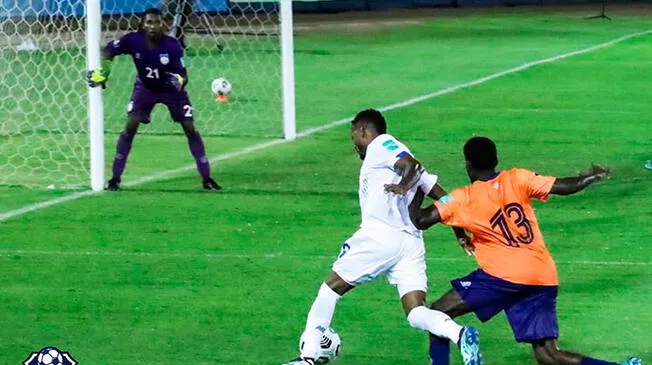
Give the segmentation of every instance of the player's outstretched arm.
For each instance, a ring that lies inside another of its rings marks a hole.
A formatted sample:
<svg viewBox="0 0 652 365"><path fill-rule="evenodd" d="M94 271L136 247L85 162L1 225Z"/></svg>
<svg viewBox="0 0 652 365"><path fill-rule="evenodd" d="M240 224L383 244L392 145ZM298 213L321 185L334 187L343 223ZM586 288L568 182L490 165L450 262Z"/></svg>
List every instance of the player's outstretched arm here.
<svg viewBox="0 0 652 365"><path fill-rule="evenodd" d="M425 194L419 188L416 193L414 198L410 204L409 207L410 218L416 228L423 230L427 229L433 225L441 221L438 209L433 204L425 208L421 208L421 205L424 199Z"/></svg>
<svg viewBox="0 0 652 365"><path fill-rule="evenodd" d="M428 196L434 200L437 200L447 195L448 194L446 191L441 185L437 183L433 187L428 194Z"/></svg>
<svg viewBox="0 0 652 365"><path fill-rule="evenodd" d="M472 243L471 244L471 239L463 228L456 227L452 227L455 236L457 241L467 254L468 255L473 255L474 247ZM448 194L444 188L438 184L435 184L431 190L427 195L434 200L438 200Z"/></svg>
<svg viewBox="0 0 652 365"><path fill-rule="evenodd" d="M400 174L401 178L398 184L385 184L385 191L401 195L405 195L420 179L424 171L421 163L408 154L404 154L394 165L394 169Z"/></svg>
<svg viewBox="0 0 652 365"><path fill-rule="evenodd" d="M550 193L558 195L570 195L578 192L584 189L590 185L610 175L611 171L610 169L599 165L592 165L590 169L586 172L581 173L577 176L573 177L557 178L551 189Z"/></svg>

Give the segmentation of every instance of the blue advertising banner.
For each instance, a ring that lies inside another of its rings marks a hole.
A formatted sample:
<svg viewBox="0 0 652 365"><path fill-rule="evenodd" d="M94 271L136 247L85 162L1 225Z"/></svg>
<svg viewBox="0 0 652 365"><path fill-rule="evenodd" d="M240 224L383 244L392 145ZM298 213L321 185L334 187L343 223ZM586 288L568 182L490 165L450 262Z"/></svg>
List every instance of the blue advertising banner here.
<svg viewBox="0 0 652 365"><path fill-rule="evenodd" d="M84 0L0 0L0 18L18 16L80 16L84 14ZM103 0L101 6L103 15L112 15L142 13L148 8L160 6L162 1L158 0ZM228 10L228 0L201 0L195 2L195 11L202 12L224 12Z"/></svg>

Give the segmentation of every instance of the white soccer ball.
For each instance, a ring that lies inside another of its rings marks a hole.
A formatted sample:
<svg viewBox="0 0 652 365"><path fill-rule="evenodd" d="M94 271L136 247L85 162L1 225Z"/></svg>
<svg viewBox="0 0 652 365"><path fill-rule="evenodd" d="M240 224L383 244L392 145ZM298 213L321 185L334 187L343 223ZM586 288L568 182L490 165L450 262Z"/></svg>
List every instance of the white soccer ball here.
<svg viewBox="0 0 652 365"><path fill-rule="evenodd" d="M219 77L221 78L214 79L212 82L211 86L212 92L216 95L227 95L231 92L232 88L232 86L230 82L225 78L223 77Z"/></svg>
<svg viewBox="0 0 652 365"><path fill-rule="evenodd" d="M323 332L320 342L320 349L316 363L321 364L325 364L336 359L339 355L341 344L340 336L336 333L334 329L330 328ZM300 352L304 345L304 339L303 334L300 340L300 347Z"/></svg>
<svg viewBox="0 0 652 365"><path fill-rule="evenodd" d="M55 348L49 347L41 350L37 358L39 365L59 365L63 364L63 358L60 352Z"/></svg>

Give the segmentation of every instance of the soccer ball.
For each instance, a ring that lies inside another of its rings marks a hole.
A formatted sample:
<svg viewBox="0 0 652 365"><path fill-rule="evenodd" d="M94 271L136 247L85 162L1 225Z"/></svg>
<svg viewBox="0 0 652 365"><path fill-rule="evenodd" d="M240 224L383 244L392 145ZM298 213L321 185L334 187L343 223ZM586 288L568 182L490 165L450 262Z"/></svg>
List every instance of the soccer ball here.
<svg viewBox="0 0 652 365"><path fill-rule="evenodd" d="M212 82L211 86L212 92L216 95L227 95L231 92L232 88L232 86L230 82L225 78L223 77L219 77L221 78L214 79Z"/></svg>
<svg viewBox="0 0 652 365"><path fill-rule="evenodd" d="M336 359L339 355L341 345L341 341L339 336L333 328L329 328L323 332L320 342L320 349L316 363L319 364L325 364L331 361ZM300 352L304 345L304 339L302 334L300 341L300 347Z"/></svg>
<svg viewBox="0 0 652 365"><path fill-rule="evenodd" d="M41 350L38 355L37 359L39 365L59 365L63 364L63 358L60 352L56 348L50 347L46 347Z"/></svg>

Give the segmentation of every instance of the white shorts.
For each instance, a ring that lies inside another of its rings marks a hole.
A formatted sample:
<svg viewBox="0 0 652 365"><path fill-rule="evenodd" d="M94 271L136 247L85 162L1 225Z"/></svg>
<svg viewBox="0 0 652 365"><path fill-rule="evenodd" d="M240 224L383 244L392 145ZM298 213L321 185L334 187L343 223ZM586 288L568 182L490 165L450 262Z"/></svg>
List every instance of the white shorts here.
<svg viewBox="0 0 652 365"><path fill-rule="evenodd" d="M390 284L397 286L400 297L411 291L427 291L427 281L424 242L422 238L416 237L405 232L391 231L381 233L377 231L372 232L368 229L360 229L343 244L338 258L333 265L332 270L348 283L356 286L373 279L385 273Z"/></svg>

